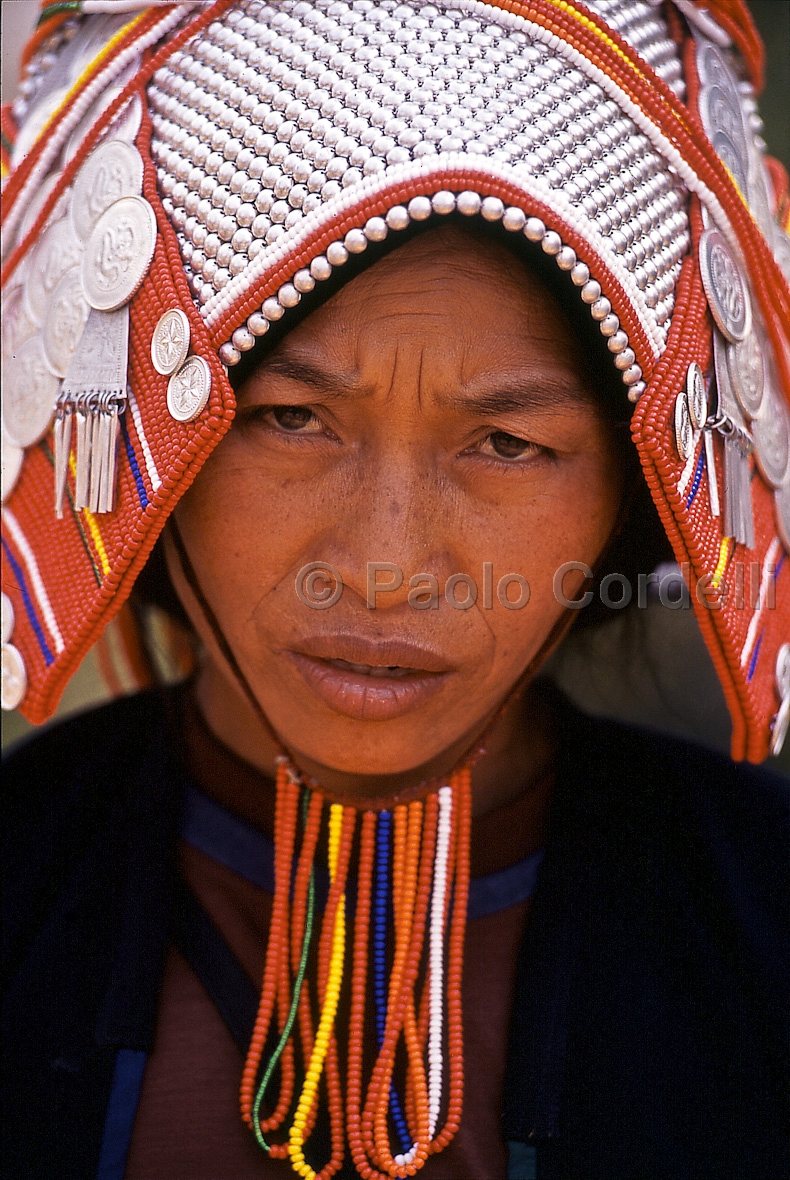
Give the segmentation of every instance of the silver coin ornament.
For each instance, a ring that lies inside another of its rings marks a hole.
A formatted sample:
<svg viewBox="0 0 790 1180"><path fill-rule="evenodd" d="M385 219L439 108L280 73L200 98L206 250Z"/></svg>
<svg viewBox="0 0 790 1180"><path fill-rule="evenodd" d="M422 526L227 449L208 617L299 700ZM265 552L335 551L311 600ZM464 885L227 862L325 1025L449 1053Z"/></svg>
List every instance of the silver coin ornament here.
<svg viewBox="0 0 790 1180"><path fill-rule="evenodd" d="M774 496L775 504L775 517L779 536L786 553L790 556L790 479L779 488L775 490Z"/></svg>
<svg viewBox="0 0 790 1180"><path fill-rule="evenodd" d="M700 104L700 112L704 126L712 140L718 132L724 132L735 146L740 159L745 166L748 160L747 138L743 118L740 98L736 90L722 83L717 83L703 88Z"/></svg>
<svg viewBox="0 0 790 1180"><path fill-rule="evenodd" d="M64 217L47 228L33 250L26 285L26 295L29 312L37 325L41 325L48 314L53 293L64 274L79 264L83 253L82 244L76 236L68 218Z"/></svg>
<svg viewBox="0 0 790 1180"><path fill-rule="evenodd" d="M685 462L690 458L694 450L694 431L689 410L688 401L685 390L680 392L676 399L674 413L674 433L676 445L680 458Z"/></svg>
<svg viewBox="0 0 790 1180"><path fill-rule="evenodd" d="M733 344L743 340L751 328L751 303L745 281L724 237L718 230L708 229L701 235L699 251L699 263L704 290L713 317L722 334Z"/></svg>
<svg viewBox="0 0 790 1180"><path fill-rule="evenodd" d="M10 441L3 427L1 439L0 470L1 500L3 504L7 501L13 490L21 473L24 460L24 450Z"/></svg>
<svg viewBox="0 0 790 1180"><path fill-rule="evenodd" d="M777 655L775 670L776 683L781 696L784 697L790 694L790 641L782 644Z"/></svg>
<svg viewBox="0 0 790 1180"><path fill-rule="evenodd" d="M10 441L18 447L25 448L33 445L41 439L48 429L54 413L60 383L47 364L40 335L36 335L25 342L17 354L15 364L5 376L5 385L3 401L3 424Z"/></svg>
<svg viewBox="0 0 790 1180"><path fill-rule="evenodd" d="M64 275L53 294L50 312L43 325L42 337L45 356L53 372L59 377L65 377L82 335L90 310L83 292L80 268L74 267Z"/></svg>
<svg viewBox="0 0 790 1180"><path fill-rule="evenodd" d="M747 202L751 204L751 193L748 178L748 160L739 151L737 146L727 131L721 129L712 134L712 142L717 154L729 171L739 191Z"/></svg>
<svg viewBox="0 0 790 1180"><path fill-rule="evenodd" d="M727 346L727 362L732 388L743 412L751 419L759 417L762 405L765 385L765 373L763 355L768 344L754 326L751 332L739 343Z"/></svg>
<svg viewBox="0 0 790 1180"><path fill-rule="evenodd" d="M122 198L137 196L142 192L143 170L142 158L136 148L125 141L113 139L103 143L90 154L75 177L70 210L72 225L80 241L87 241L101 216L109 207Z"/></svg>
<svg viewBox="0 0 790 1180"><path fill-rule="evenodd" d="M736 82L730 67L719 48L711 42L701 37L695 37L696 47L696 61L700 82L703 87L716 85L724 88L736 86Z"/></svg>
<svg viewBox="0 0 790 1180"><path fill-rule="evenodd" d="M168 384L167 399L168 410L174 419L181 422L190 422L200 414L207 404L211 387L211 373L208 365L202 357L194 355L189 357L179 369L171 376Z"/></svg>
<svg viewBox="0 0 790 1180"><path fill-rule="evenodd" d="M790 477L790 416L780 396L770 384L766 391L764 411L760 418L754 420L751 427L755 445L755 457L760 473L768 484L775 489L780 489Z"/></svg>
<svg viewBox="0 0 790 1180"><path fill-rule="evenodd" d="M152 362L156 371L163 376L170 376L183 365L189 353L190 337L190 328L187 316L180 308L172 308L163 314L155 327L151 344L151 352Z"/></svg>
<svg viewBox="0 0 790 1180"><path fill-rule="evenodd" d="M21 220L17 236L17 243L21 243L27 236L42 210L49 200L61 177L60 172L54 172L47 177L31 200ZM66 190L55 203L48 215L47 222L51 224L66 216L69 204L70 190Z"/></svg>
<svg viewBox="0 0 790 1180"><path fill-rule="evenodd" d="M140 287L150 266L156 243L156 219L151 205L141 196L124 197L110 205L100 217L86 245L82 260L82 281L84 293L90 306L99 311L115 311L130 301Z"/></svg>
<svg viewBox="0 0 790 1180"><path fill-rule="evenodd" d="M693 362L688 368L686 382L686 398L692 425L695 430L700 430L704 428L707 418L708 408L704 377L701 368L697 363Z"/></svg>
<svg viewBox="0 0 790 1180"><path fill-rule="evenodd" d="M3 592L0 601L0 620L1 640L2 644L8 643L13 635L15 620L13 605L10 598Z"/></svg>
<svg viewBox="0 0 790 1180"><path fill-rule="evenodd" d="M9 643L3 643L2 648L2 710L10 711L16 709L24 698L27 688L27 676L23 659L18 649Z"/></svg>
<svg viewBox="0 0 790 1180"><path fill-rule="evenodd" d="M2 341L2 356L4 364L12 358L24 341L36 333L37 327L29 312L27 304L23 267L19 267L14 279L20 280L2 294L2 315L0 337Z"/></svg>

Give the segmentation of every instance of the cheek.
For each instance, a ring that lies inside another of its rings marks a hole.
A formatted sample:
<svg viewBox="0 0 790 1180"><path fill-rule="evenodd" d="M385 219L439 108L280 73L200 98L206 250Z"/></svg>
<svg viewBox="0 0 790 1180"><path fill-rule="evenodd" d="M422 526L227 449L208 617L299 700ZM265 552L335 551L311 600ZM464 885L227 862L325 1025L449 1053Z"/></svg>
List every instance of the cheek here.
<svg viewBox="0 0 790 1180"><path fill-rule="evenodd" d="M617 460L604 448L579 458L563 475L558 487L548 486L522 503L502 506L496 528L491 528L491 520L479 522L475 547L478 566L487 560L494 566L491 581L494 610L484 612L496 642L496 667L491 671L504 677L535 657L564 611L555 594L555 574L566 562L582 562L593 568L615 531L621 499L622 480ZM562 590L568 598L576 597L585 577L582 572L569 571L562 579ZM529 587L529 600L522 609L508 609L500 604L503 595L512 603L525 593L511 574L523 576Z"/></svg>
<svg viewBox="0 0 790 1180"><path fill-rule="evenodd" d="M326 500L311 481L279 479L270 466L252 458L243 441L230 434L213 454L177 507L175 516L202 587L228 635L237 634L260 599L276 591L294 567L298 567L311 539L322 532L321 511L326 509Z"/></svg>

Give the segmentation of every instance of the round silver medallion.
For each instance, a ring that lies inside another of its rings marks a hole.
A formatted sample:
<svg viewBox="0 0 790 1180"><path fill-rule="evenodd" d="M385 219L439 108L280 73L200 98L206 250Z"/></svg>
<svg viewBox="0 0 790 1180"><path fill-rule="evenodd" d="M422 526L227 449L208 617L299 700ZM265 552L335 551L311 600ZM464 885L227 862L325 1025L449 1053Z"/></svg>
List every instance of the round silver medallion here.
<svg viewBox="0 0 790 1180"><path fill-rule="evenodd" d="M60 383L47 364L40 335L36 335L25 342L17 354L14 365L7 368L3 401L3 424L11 442L22 448L34 445L46 432L53 416Z"/></svg>
<svg viewBox="0 0 790 1180"><path fill-rule="evenodd" d="M70 210L72 224L76 234L83 241L87 240L102 214L114 203L124 197L138 196L142 192L143 169L142 159L135 147L121 140L110 140L103 143L90 154L76 175L73 187Z"/></svg>
<svg viewBox="0 0 790 1180"><path fill-rule="evenodd" d="M713 133L712 138L713 145L719 157L726 166L744 199L749 203L751 197L748 179L748 161L739 151L737 146L727 131L720 129Z"/></svg>
<svg viewBox="0 0 790 1180"><path fill-rule="evenodd" d="M790 643L786 642L781 646L777 655L775 670L776 683L781 697L784 697L790 694Z"/></svg>
<svg viewBox="0 0 790 1180"><path fill-rule="evenodd" d="M10 711L16 709L24 698L27 687L27 678L24 662L18 649L9 643L2 643L2 710Z"/></svg>
<svg viewBox="0 0 790 1180"><path fill-rule="evenodd" d="M676 397L674 416L674 431L677 450L682 460L687 461L694 452L694 433L685 390Z"/></svg>
<svg viewBox="0 0 790 1180"><path fill-rule="evenodd" d="M3 592L0 601L0 617L1 641L3 645L9 642L13 634L15 619L13 605L10 598Z"/></svg>
<svg viewBox="0 0 790 1180"><path fill-rule="evenodd" d="M10 441L3 427L1 435L1 460L0 464L1 476L0 480L1 486L1 495L2 503L6 502L14 488L21 472L24 460L24 450Z"/></svg>
<svg viewBox="0 0 790 1180"><path fill-rule="evenodd" d="M193 420L200 414L207 404L211 387L211 373L208 365L202 357L194 355L189 357L179 369L170 377L167 394L167 406L172 417L177 421L186 422Z"/></svg>
<svg viewBox="0 0 790 1180"><path fill-rule="evenodd" d="M686 382L686 397L692 425L695 429L699 430L703 428L707 419L707 398L704 379L701 367L694 361L688 368Z"/></svg>
<svg viewBox="0 0 790 1180"><path fill-rule="evenodd" d="M778 394L769 386L766 390L762 415L753 421L751 427L755 445L755 456L760 473L768 484L775 489L781 488L790 475L790 416Z"/></svg>
<svg viewBox="0 0 790 1180"><path fill-rule="evenodd" d="M28 310L25 295L25 283L20 270L14 275L12 282L19 277L20 281L3 293L1 322L2 356L4 365L11 359L23 342L35 333L37 328Z"/></svg>
<svg viewBox="0 0 790 1180"><path fill-rule="evenodd" d="M37 325L42 324L49 310L53 293L64 274L73 267L79 265L82 255L82 245L75 235L68 218L63 218L53 224L45 231L32 252L26 285L26 295L29 312Z"/></svg>
<svg viewBox="0 0 790 1180"><path fill-rule="evenodd" d="M743 167L748 158L747 141L739 96L736 89L720 84L715 84L703 89L700 102L700 112L702 120L709 137L713 140L718 132L724 132L734 145Z"/></svg>
<svg viewBox="0 0 790 1180"><path fill-rule="evenodd" d="M701 275L708 303L713 317L724 336L732 343L743 340L751 328L751 304L746 284L723 236L716 229L707 229L700 238L699 257Z"/></svg>
<svg viewBox="0 0 790 1180"><path fill-rule="evenodd" d="M775 502L775 514L778 534L787 554L790 555L790 479L779 488L775 490L774 498Z"/></svg>
<svg viewBox="0 0 790 1180"><path fill-rule="evenodd" d="M190 340L190 330L188 318L180 308L173 308L164 313L156 325L151 344L151 356L154 367L160 375L169 376L182 366L188 355Z"/></svg>
<svg viewBox="0 0 790 1180"><path fill-rule="evenodd" d="M142 283L149 268L156 244L156 219L151 205L142 197L133 196L122 198L110 206L99 219L86 246L82 261L82 284L88 302L95 310L114 311L126 304L134 295Z"/></svg>
<svg viewBox="0 0 790 1180"><path fill-rule="evenodd" d="M758 335L755 325L752 330L740 343L727 346L727 362L732 387L743 412L751 419L758 417L762 405L765 381L763 351L769 345Z"/></svg>
<svg viewBox="0 0 790 1180"><path fill-rule="evenodd" d="M733 87L735 83L731 70L718 47L702 38L697 39L696 62L701 85L705 87L715 85L726 87Z"/></svg>
<svg viewBox="0 0 790 1180"><path fill-rule="evenodd" d="M64 275L53 294L49 313L42 328L42 339L45 356L53 372L60 377L65 377L84 330L90 310L84 295L79 267L74 267Z"/></svg>

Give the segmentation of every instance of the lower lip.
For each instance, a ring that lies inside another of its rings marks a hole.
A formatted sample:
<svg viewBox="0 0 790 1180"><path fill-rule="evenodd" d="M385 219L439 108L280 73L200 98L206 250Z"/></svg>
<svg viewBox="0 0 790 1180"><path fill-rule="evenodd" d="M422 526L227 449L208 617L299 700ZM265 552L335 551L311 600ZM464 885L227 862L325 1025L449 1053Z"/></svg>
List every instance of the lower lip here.
<svg viewBox="0 0 790 1180"><path fill-rule="evenodd" d="M287 653L303 677L316 694L335 711L358 720L383 721L399 717L423 704L444 683L447 673L416 673L398 678L374 677L342 669L325 661L292 651Z"/></svg>

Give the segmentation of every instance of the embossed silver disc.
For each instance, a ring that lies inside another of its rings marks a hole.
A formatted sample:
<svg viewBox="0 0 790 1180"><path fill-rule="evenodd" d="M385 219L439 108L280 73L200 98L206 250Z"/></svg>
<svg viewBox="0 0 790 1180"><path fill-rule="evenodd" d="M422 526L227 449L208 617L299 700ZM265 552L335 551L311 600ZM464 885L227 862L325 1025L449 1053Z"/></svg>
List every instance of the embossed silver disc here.
<svg viewBox="0 0 790 1180"><path fill-rule="evenodd" d="M707 398L704 379L701 368L696 362L692 362L687 372L686 385L686 394L689 413L693 427L698 430L703 428L707 419Z"/></svg>
<svg viewBox="0 0 790 1180"><path fill-rule="evenodd" d="M1 640L3 644L8 643L12 637L15 623L15 619L13 605L10 598L3 592L0 601L0 618Z"/></svg>
<svg viewBox="0 0 790 1180"><path fill-rule="evenodd" d="M42 324L48 312L54 291L66 271L79 264L83 253L82 244L74 233L68 218L63 218L50 226L45 231L32 252L26 285L26 294L29 311L37 325Z"/></svg>
<svg viewBox="0 0 790 1180"><path fill-rule="evenodd" d="M99 311L115 311L129 301L141 285L150 265L156 242L156 219L151 205L142 197L133 196L120 199L110 206L99 219L86 246L82 261L82 281L85 294L90 306Z"/></svg>
<svg viewBox="0 0 790 1180"><path fill-rule="evenodd" d="M721 50L712 43L701 37L695 38L697 45L696 62L701 84L705 87L715 85L726 87L731 87L736 84L730 67L723 56Z"/></svg>
<svg viewBox="0 0 790 1180"><path fill-rule="evenodd" d="M61 178L61 173L57 171L48 176L33 196L21 220L17 237L17 241L21 243L27 235L44 206L51 196L54 189ZM68 211L69 195L69 190L66 190L56 202L47 220L51 223L65 217Z"/></svg>
<svg viewBox="0 0 790 1180"><path fill-rule="evenodd" d="M40 335L35 335L25 342L20 349L13 364L6 367L3 403L3 424L11 442L20 447L28 447L38 442L48 429L54 413L59 386L58 378L54 376L47 364Z"/></svg>
<svg viewBox="0 0 790 1180"><path fill-rule="evenodd" d="M755 456L760 472L767 483L775 489L779 489L790 477L790 417L778 394L770 386L766 391L764 410L760 418L754 420L751 427L755 445Z"/></svg>
<svg viewBox="0 0 790 1180"><path fill-rule="evenodd" d="M765 381L763 350L768 345L758 335L755 327L740 343L727 346L727 362L732 386L741 408L748 417L753 419L759 416L763 400Z"/></svg>
<svg viewBox="0 0 790 1180"><path fill-rule="evenodd" d="M3 428L1 439L1 454L0 469L1 499L4 504L9 497L15 486L21 472L24 460L24 450L11 442Z"/></svg>
<svg viewBox="0 0 790 1180"><path fill-rule="evenodd" d="M732 176L742 196L749 202L751 194L748 179L748 159L743 156L728 132L720 128L712 136L712 143L719 157L725 165Z"/></svg>
<svg viewBox="0 0 790 1180"><path fill-rule="evenodd" d="M700 113L709 137L713 140L717 132L724 132L731 140L743 165L748 161L747 141L740 100L737 90L723 84L714 84L703 89L700 101Z"/></svg>
<svg viewBox="0 0 790 1180"><path fill-rule="evenodd" d="M72 224L76 234L83 241L87 240L102 214L114 203L124 197L138 196L142 192L143 166L141 156L135 147L121 140L110 140L103 143L90 154L76 176L73 187L70 211Z"/></svg>
<svg viewBox="0 0 790 1180"><path fill-rule="evenodd" d="M24 662L20 653L12 644L4 643L2 647L2 710L10 711L17 708L24 698L27 688L27 678Z"/></svg>
<svg viewBox="0 0 790 1180"><path fill-rule="evenodd" d="M775 511L778 534L787 554L790 555L790 480L775 491Z"/></svg>
<svg viewBox="0 0 790 1180"><path fill-rule="evenodd" d="M179 370L171 376L168 384L167 405L171 416L178 421L185 422L191 421L201 413L208 401L211 385L211 373L208 365L202 357L194 355L186 360Z"/></svg>
<svg viewBox="0 0 790 1180"><path fill-rule="evenodd" d="M42 337L45 356L53 372L60 377L65 377L71 360L76 350L86 323L90 309L84 295L79 267L74 267L64 275L53 294L49 313L42 328Z"/></svg>
<svg viewBox="0 0 790 1180"><path fill-rule="evenodd" d="M716 229L707 229L700 238L699 257L701 275L709 307L716 323L725 337L733 344L743 339L751 329L751 303L747 288L738 266L723 236Z"/></svg>
<svg viewBox="0 0 790 1180"><path fill-rule="evenodd" d="M155 328L151 344L151 356L154 367L160 375L169 376L182 366L188 355L190 340L190 330L188 318L181 308L175 308L167 311L162 315Z"/></svg>
<svg viewBox="0 0 790 1180"><path fill-rule="evenodd" d="M685 461L693 454L694 446L693 428L690 415L685 390L678 394L675 404L674 419L674 430L677 449L681 458Z"/></svg>
<svg viewBox="0 0 790 1180"><path fill-rule="evenodd" d="M2 293L2 325L0 336L2 343L2 356L4 365L9 361L24 341L36 332L37 327L28 310L25 295L25 283L21 266L12 279L14 285ZM17 277L20 281L16 282Z"/></svg>

